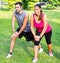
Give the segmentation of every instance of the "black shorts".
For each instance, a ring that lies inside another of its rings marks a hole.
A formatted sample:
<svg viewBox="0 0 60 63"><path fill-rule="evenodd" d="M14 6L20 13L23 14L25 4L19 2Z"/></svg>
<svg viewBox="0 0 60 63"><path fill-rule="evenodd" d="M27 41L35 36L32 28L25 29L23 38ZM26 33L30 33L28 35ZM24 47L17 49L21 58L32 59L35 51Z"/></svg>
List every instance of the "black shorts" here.
<svg viewBox="0 0 60 63"><path fill-rule="evenodd" d="M24 36L26 39L26 41L33 41L34 39L34 37L31 31L25 32L23 31L21 34L20 33L18 38L22 38ZM15 31L19 32L20 28L19 28Z"/></svg>

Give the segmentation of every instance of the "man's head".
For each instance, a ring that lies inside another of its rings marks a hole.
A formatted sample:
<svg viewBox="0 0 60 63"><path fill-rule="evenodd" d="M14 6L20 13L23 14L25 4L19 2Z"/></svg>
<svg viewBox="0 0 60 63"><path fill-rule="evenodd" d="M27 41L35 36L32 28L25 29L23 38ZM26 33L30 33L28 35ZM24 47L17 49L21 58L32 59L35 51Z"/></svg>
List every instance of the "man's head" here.
<svg viewBox="0 0 60 63"><path fill-rule="evenodd" d="M22 9L22 3L20 2L16 2L15 5L16 12L18 12L19 13Z"/></svg>

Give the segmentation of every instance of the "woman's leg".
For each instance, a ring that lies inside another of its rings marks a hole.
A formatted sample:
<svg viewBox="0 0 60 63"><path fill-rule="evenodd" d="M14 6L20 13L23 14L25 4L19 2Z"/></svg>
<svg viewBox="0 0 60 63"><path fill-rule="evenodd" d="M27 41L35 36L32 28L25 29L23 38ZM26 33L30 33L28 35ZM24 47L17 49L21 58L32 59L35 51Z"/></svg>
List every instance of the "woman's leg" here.
<svg viewBox="0 0 60 63"><path fill-rule="evenodd" d="M48 44L48 51L51 52L52 52L52 44Z"/></svg>
<svg viewBox="0 0 60 63"><path fill-rule="evenodd" d="M39 44L38 48L40 48L38 49L42 48L40 44ZM34 39L32 42L34 43Z"/></svg>
<svg viewBox="0 0 60 63"><path fill-rule="evenodd" d="M38 60L38 49L40 53L41 51L42 53L41 45L40 44L38 45L34 45L34 58L37 58Z"/></svg>
<svg viewBox="0 0 60 63"><path fill-rule="evenodd" d="M52 30L51 31L45 34L45 38L48 46L49 55L52 56L53 56L52 51L52 43L51 42ZM50 55L50 53L51 53L51 54Z"/></svg>
<svg viewBox="0 0 60 63"><path fill-rule="evenodd" d="M34 58L38 59L38 52L39 46L35 45L34 46Z"/></svg>
<svg viewBox="0 0 60 63"><path fill-rule="evenodd" d="M39 61L38 60L38 53L39 45L40 41L35 41L34 44L34 55L33 62Z"/></svg>

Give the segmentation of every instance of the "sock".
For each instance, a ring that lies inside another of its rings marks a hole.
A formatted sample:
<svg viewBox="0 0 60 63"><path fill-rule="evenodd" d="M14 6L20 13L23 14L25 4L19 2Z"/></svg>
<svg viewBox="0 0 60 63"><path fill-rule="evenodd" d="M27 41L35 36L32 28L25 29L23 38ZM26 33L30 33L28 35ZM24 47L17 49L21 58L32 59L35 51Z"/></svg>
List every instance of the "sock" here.
<svg viewBox="0 0 60 63"><path fill-rule="evenodd" d="M10 53L11 55L13 54L11 53Z"/></svg>

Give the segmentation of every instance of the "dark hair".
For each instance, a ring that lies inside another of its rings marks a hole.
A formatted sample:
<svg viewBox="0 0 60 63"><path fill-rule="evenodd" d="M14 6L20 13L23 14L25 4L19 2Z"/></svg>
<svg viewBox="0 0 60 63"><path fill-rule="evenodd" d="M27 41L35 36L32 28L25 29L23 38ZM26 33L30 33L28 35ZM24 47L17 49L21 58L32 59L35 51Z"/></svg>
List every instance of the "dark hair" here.
<svg viewBox="0 0 60 63"><path fill-rule="evenodd" d="M41 8L41 4L39 3L37 3L37 5L36 3L34 7L37 6L40 8Z"/></svg>
<svg viewBox="0 0 60 63"><path fill-rule="evenodd" d="M40 15L38 19L41 20L42 18L42 8L40 11ZM41 4L39 3L40 4L35 4L35 6L33 7L39 6L37 7L41 8Z"/></svg>
<svg viewBox="0 0 60 63"><path fill-rule="evenodd" d="M20 4L18 5L22 6L22 3L20 2L16 2L15 5Z"/></svg>

